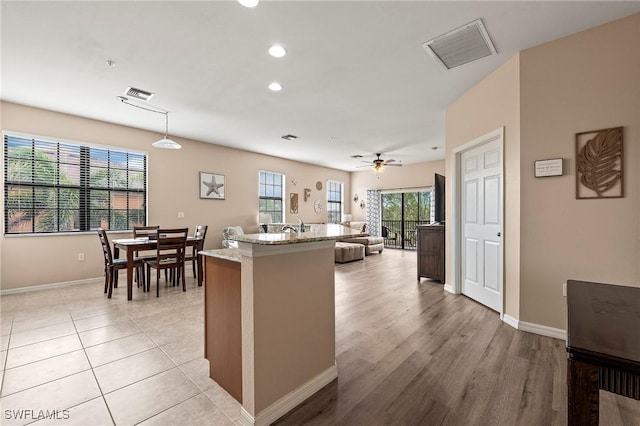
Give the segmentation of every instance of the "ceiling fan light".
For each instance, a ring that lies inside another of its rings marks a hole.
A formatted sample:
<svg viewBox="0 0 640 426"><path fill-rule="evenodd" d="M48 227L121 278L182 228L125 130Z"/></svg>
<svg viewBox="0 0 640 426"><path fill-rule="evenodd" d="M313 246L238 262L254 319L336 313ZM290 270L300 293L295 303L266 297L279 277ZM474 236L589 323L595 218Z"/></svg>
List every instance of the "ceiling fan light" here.
<svg viewBox="0 0 640 426"><path fill-rule="evenodd" d="M152 142L152 146L156 148L167 149L181 149L182 146L178 143L166 137L164 138L153 143Z"/></svg>

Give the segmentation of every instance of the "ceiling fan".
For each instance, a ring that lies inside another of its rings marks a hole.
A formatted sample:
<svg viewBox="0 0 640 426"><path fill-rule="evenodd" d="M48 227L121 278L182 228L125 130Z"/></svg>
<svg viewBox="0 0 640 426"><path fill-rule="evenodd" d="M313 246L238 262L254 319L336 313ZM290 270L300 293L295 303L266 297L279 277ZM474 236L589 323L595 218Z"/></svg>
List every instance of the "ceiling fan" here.
<svg viewBox="0 0 640 426"><path fill-rule="evenodd" d="M399 167L403 165L400 163L396 163L396 160L392 159L386 160L381 159L381 153L376 153L377 158L371 162L363 161L369 165L367 166L358 166L361 167L366 167L371 166L375 172L382 172L386 166L394 167Z"/></svg>

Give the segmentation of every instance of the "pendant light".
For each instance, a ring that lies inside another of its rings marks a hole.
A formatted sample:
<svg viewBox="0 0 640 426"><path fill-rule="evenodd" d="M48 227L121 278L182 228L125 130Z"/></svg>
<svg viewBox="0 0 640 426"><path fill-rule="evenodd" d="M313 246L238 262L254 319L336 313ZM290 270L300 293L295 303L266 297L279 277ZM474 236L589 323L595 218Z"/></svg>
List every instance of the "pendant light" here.
<svg viewBox="0 0 640 426"><path fill-rule="evenodd" d="M181 145L175 141L168 138L168 112L163 112L165 115L165 137L153 143L152 146L156 148L167 149L181 149Z"/></svg>
<svg viewBox="0 0 640 426"><path fill-rule="evenodd" d="M151 144L153 147L163 149L172 149L174 150L181 149L181 145L175 141L168 138L168 111L158 110L139 105L134 104L129 102L128 98L123 96L119 96L116 98L123 103L137 108L156 113L165 115L165 134L163 138Z"/></svg>

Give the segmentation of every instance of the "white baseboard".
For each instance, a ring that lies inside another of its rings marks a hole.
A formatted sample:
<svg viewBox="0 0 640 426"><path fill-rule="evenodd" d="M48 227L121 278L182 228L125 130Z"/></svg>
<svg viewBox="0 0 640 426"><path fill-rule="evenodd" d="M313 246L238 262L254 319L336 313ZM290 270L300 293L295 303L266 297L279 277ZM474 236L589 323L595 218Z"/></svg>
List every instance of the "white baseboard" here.
<svg viewBox="0 0 640 426"><path fill-rule="evenodd" d="M444 290L450 293L455 294L456 294L452 285L446 284L444 284Z"/></svg>
<svg viewBox="0 0 640 426"><path fill-rule="evenodd" d="M302 385L281 398L263 410L254 417L242 407L241 410L239 420L243 426L266 426L271 424L300 404L332 381L337 378L337 367L334 363L334 365Z"/></svg>
<svg viewBox="0 0 640 426"><path fill-rule="evenodd" d="M510 316L505 314L501 320L514 328L519 330L549 337L562 340L566 340L566 330L562 329L559 329L542 325L520 321Z"/></svg>
<svg viewBox="0 0 640 426"><path fill-rule="evenodd" d="M502 319L502 321L514 328L517 329L519 329L519 322L517 319L506 314L504 314L501 319Z"/></svg>
<svg viewBox="0 0 640 426"><path fill-rule="evenodd" d="M43 290L55 288L60 288L75 285L90 284L94 284L100 282L104 282L104 277L98 277L94 278L91 278L79 280L47 284L32 286L10 289L0 290L0 296L30 292Z"/></svg>
<svg viewBox="0 0 640 426"><path fill-rule="evenodd" d="M537 324L524 322L521 320L519 329L525 331L562 340L566 340L566 330L554 328Z"/></svg>
<svg viewBox="0 0 640 426"><path fill-rule="evenodd" d="M255 418L245 410L244 406L241 406L239 419L238 420L239 423L244 426L252 426L256 424L255 422Z"/></svg>

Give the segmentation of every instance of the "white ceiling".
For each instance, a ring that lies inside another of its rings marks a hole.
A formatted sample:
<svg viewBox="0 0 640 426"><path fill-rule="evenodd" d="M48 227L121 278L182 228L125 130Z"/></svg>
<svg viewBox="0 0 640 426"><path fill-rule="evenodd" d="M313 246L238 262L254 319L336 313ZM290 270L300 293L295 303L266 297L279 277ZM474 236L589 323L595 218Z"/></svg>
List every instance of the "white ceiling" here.
<svg viewBox="0 0 640 426"><path fill-rule="evenodd" d="M371 162L376 151L405 164L444 158L445 107L516 53L515 52L640 11L640 1L537 2L333 1L263 1L254 9L246 8L233 1L28 2L3 0L0 4L2 24L1 93L3 100L164 133L164 116L126 106L116 99L129 86L157 93L147 104L169 112L169 136L184 137L344 170L358 170L362 160L349 157L359 153ZM499 54L445 72L421 47L422 43L481 17ZM266 51L273 42L285 46L289 54L280 60L270 57ZM266 84L277 80L285 86L281 93L269 92ZM300 139L287 141L281 135L296 134ZM108 68L107 59L116 63Z"/></svg>

